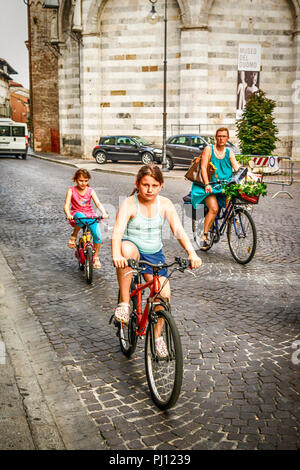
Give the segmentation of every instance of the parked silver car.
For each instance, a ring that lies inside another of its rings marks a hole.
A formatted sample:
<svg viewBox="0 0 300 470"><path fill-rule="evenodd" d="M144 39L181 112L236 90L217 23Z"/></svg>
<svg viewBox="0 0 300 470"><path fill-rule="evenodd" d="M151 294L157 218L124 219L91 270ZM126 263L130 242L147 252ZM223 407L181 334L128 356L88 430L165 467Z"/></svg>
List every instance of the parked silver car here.
<svg viewBox="0 0 300 470"><path fill-rule="evenodd" d="M168 169L172 169L175 165L188 167L190 164L192 159L200 154L207 145L214 145L216 142L214 136L203 135L195 134L180 134L178 135L172 136L167 140L166 147L166 153L167 165ZM232 149L235 154L239 153L239 149L233 145L229 140L226 145L228 148Z"/></svg>

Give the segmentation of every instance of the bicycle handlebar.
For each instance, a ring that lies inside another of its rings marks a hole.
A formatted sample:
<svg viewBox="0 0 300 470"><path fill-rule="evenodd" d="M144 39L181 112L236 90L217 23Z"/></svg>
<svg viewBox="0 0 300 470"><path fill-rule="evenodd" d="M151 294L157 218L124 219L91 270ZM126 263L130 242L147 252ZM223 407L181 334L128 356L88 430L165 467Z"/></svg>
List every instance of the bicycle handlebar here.
<svg viewBox="0 0 300 470"><path fill-rule="evenodd" d="M136 270L141 270L143 269L142 265L147 265L154 268L168 268L176 264L178 264L181 270L187 269L190 265L190 260L179 257L175 257L175 261L171 263L162 263L154 264L147 261L143 260L128 259L128 266Z"/></svg>
<svg viewBox="0 0 300 470"><path fill-rule="evenodd" d="M98 216L94 217L84 216L86 217L74 217L73 221L74 220L80 220L93 219L100 221L102 218L102 216Z"/></svg>

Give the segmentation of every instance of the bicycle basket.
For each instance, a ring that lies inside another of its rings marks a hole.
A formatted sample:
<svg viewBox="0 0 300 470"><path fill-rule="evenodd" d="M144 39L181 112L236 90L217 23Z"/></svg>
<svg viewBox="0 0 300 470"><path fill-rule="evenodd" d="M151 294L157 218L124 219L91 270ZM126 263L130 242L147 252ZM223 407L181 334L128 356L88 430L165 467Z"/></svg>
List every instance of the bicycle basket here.
<svg viewBox="0 0 300 470"><path fill-rule="evenodd" d="M252 204L257 204L259 200L259 196L254 196L242 193L239 193L239 196L237 198L239 201L240 202L247 204L251 203Z"/></svg>

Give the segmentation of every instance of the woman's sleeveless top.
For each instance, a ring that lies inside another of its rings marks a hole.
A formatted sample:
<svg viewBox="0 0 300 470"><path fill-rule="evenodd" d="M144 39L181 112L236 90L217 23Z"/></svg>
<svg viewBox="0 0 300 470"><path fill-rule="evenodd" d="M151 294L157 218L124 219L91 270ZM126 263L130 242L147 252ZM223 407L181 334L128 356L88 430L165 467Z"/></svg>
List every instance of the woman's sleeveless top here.
<svg viewBox="0 0 300 470"><path fill-rule="evenodd" d="M211 183L217 180L223 180L221 179L229 180L232 176L233 171L232 168L230 160L230 149L226 147L226 150L224 158L220 159L216 157L214 150L213 145L212 148L212 163L217 169L211 179Z"/></svg>
<svg viewBox="0 0 300 470"><path fill-rule="evenodd" d="M146 217L141 214L137 194L134 195L137 207L137 212L136 216L129 220L126 229L124 233L123 240L127 240L133 242L138 248L141 253L150 254L156 253L162 249L162 230L164 219L160 213L160 197L157 195L157 212L155 216L151 218Z"/></svg>

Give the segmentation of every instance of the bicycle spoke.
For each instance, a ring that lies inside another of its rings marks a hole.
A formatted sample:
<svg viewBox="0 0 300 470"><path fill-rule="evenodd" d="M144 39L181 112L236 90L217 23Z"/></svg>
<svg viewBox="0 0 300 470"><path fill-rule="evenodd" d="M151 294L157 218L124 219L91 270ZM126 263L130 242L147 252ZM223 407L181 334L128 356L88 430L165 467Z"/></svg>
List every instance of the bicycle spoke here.
<svg viewBox="0 0 300 470"><path fill-rule="evenodd" d="M246 210L242 209L236 209L234 216L232 216L228 224L228 229L227 234L229 246L231 252L236 261L241 264L245 264L249 262L254 255L256 247L256 232L254 223L250 215Z"/></svg>
<svg viewBox="0 0 300 470"><path fill-rule="evenodd" d="M166 312L161 311L156 314L164 322L161 334L167 346L168 352L167 357L163 358L159 357L153 345L153 325L147 329L145 356L147 379L153 400L160 409L167 409L174 405L180 392L182 377L182 356L180 338L174 321L170 315Z"/></svg>

